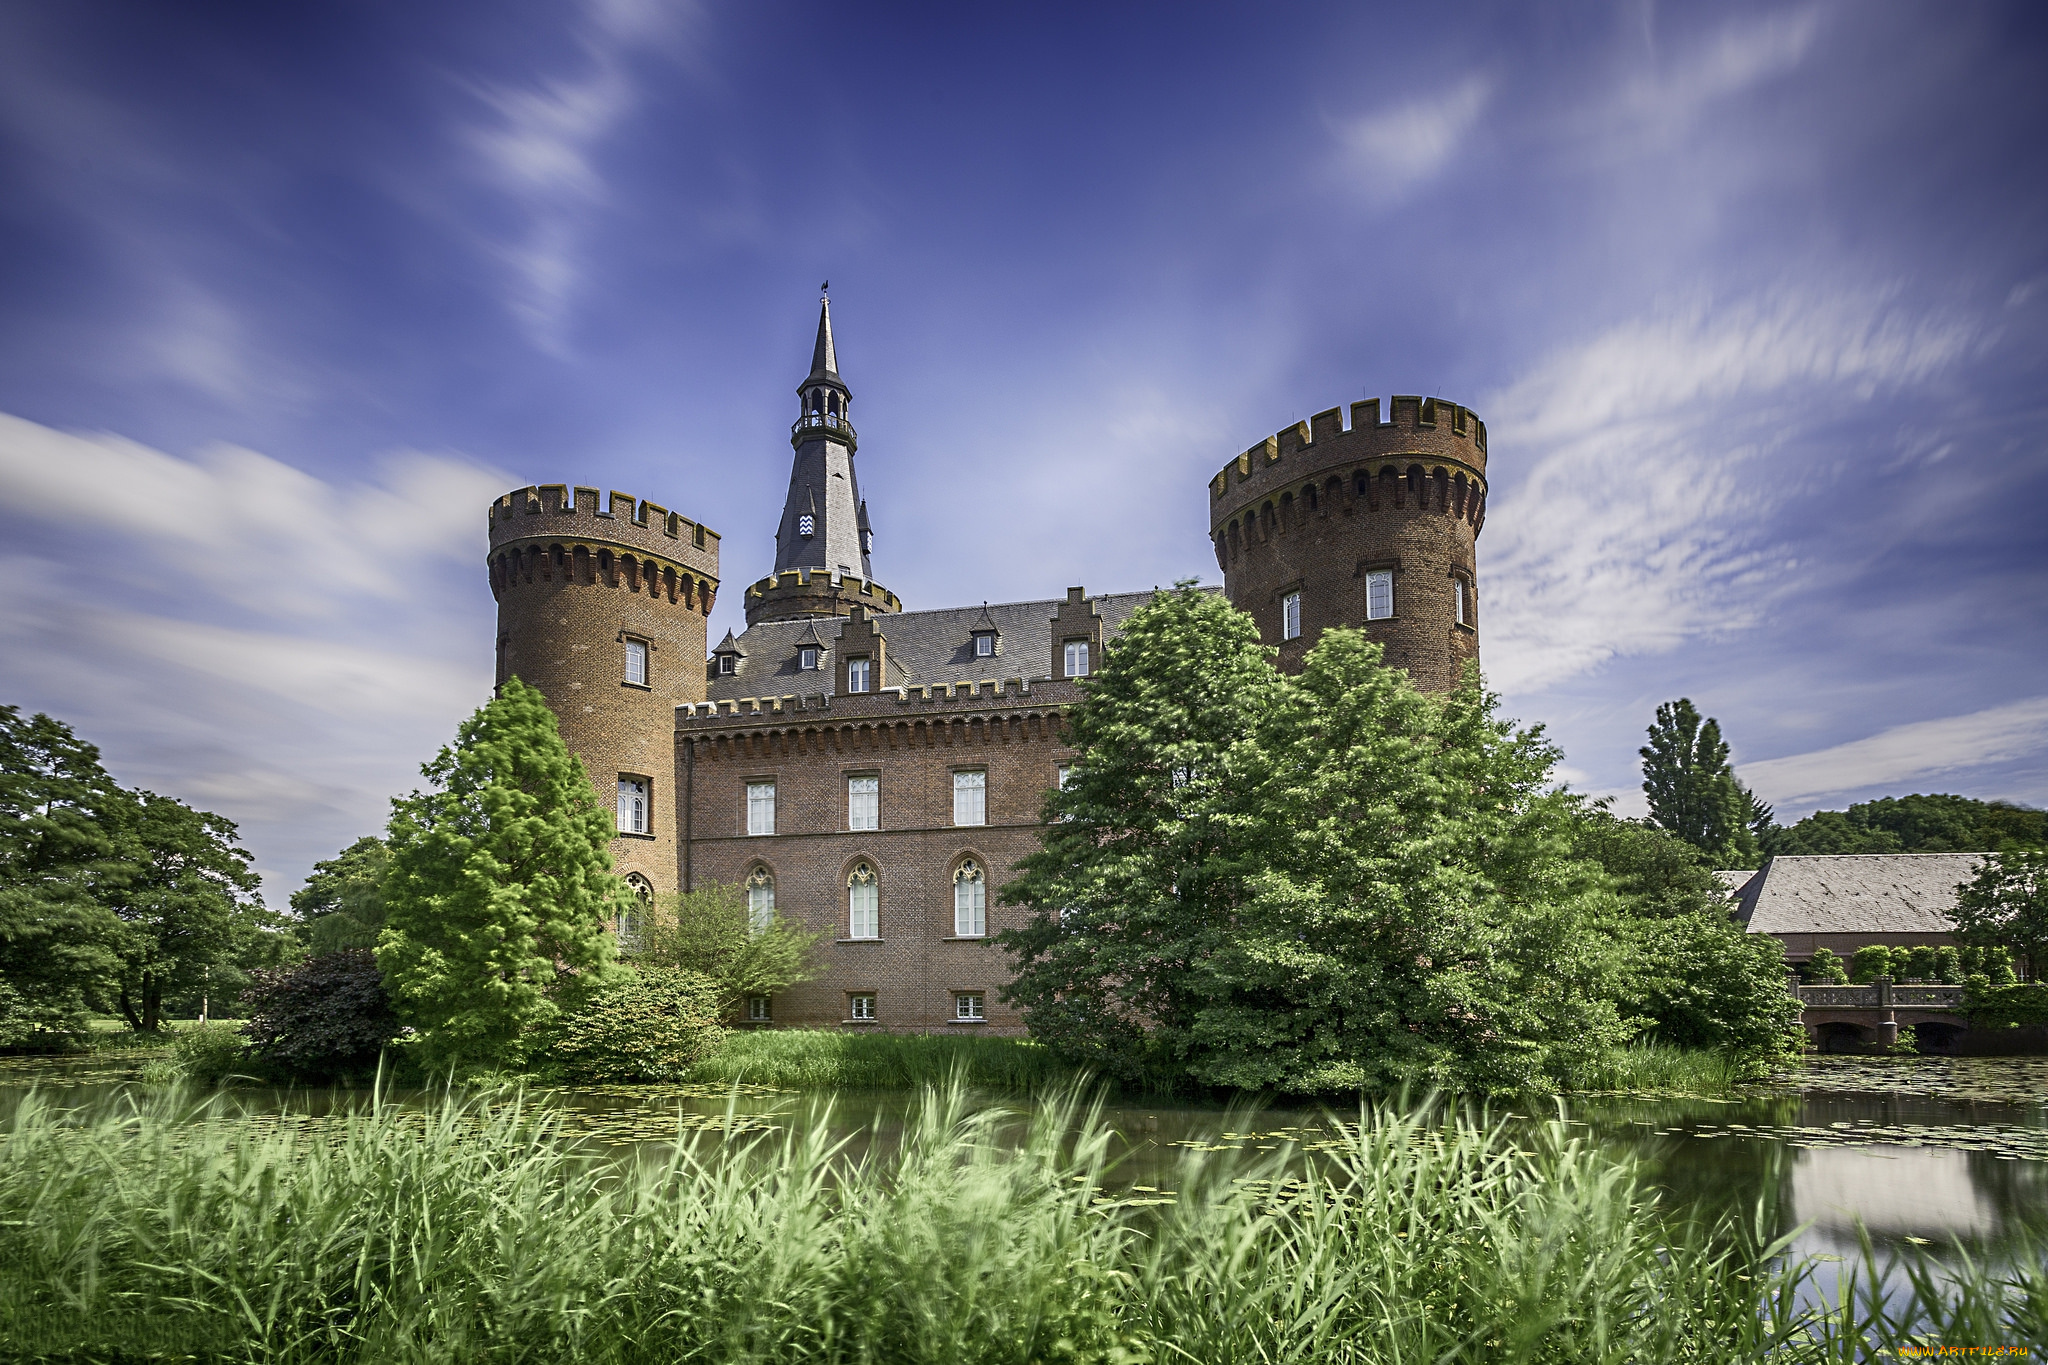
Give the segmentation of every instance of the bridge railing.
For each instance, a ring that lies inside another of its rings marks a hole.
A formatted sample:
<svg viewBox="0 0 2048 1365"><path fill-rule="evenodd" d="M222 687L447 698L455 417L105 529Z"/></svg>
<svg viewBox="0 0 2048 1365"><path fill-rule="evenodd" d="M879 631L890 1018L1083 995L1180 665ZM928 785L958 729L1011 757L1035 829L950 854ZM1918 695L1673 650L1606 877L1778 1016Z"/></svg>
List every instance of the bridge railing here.
<svg viewBox="0 0 2048 1365"><path fill-rule="evenodd" d="M1865 985L1825 985L1796 987L1796 996L1804 1006L1824 1008L1926 1008L1958 1010L1963 1006L1965 989L1962 985L1928 984L1897 985L1884 977L1877 982Z"/></svg>

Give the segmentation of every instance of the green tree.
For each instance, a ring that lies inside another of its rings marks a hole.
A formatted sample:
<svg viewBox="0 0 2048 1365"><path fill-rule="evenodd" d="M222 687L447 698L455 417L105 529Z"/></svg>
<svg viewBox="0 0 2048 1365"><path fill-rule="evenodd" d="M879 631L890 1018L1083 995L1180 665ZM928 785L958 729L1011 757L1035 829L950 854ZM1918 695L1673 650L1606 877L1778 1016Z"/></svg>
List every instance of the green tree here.
<svg viewBox="0 0 2048 1365"><path fill-rule="evenodd" d="M69 727L41 713L24 720L16 706L0 706L0 988L0 1045L17 1045L39 1034L64 1034L83 1028L90 1009L107 1003L118 963L119 923L98 898L97 887L111 876L114 846L105 824L109 809L122 803L121 791L100 765L97 748L77 738Z"/></svg>
<svg viewBox="0 0 2048 1365"><path fill-rule="evenodd" d="M1383 1085L1414 1077L1500 1091L1566 1076L1591 1056L1624 1040L1626 1029L1614 1006L1616 961L1598 927L1601 885L1597 870L1571 854L1576 799L1550 788L1558 753L1537 728L1519 731L1496 715L1497 699L1480 689L1475 671L1447 697L1425 697L1360 631L1326 631L1261 727L1262 774L1248 812L1263 866L1251 882L1252 895L1203 971L1205 1001L1191 1029L1191 1072L1210 1083L1314 1092Z"/></svg>
<svg viewBox="0 0 2048 1365"><path fill-rule="evenodd" d="M115 855L123 866L107 878L102 895L122 922L116 986L118 1009L134 1031L155 1032L163 1021L166 996L175 992L203 994L238 989L246 980L237 961L272 922L256 892L261 880L249 867L250 855L236 844L237 826L226 818L147 791L136 791L109 810Z"/></svg>
<svg viewBox="0 0 2048 1365"><path fill-rule="evenodd" d="M1972 878L1958 887L1958 901L1952 915L1962 942L1984 948L2003 947L2016 958L2025 959L2029 975L2038 978L2048 960L2048 851L2012 850L1985 859Z"/></svg>
<svg viewBox="0 0 2048 1365"><path fill-rule="evenodd" d="M1850 963L1850 980L1857 984L1871 984L1881 976L1891 976L1895 979L1901 974L1894 950L1887 945L1866 945L1854 951Z"/></svg>
<svg viewBox="0 0 2048 1365"><path fill-rule="evenodd" d="M762 925L751 918L744 887L709 881L686 892L658 897L655 904L639 913L631 934L634 962L691 972L711 981L720 1013L731 1014L747 996L776 994L820 974L811 953L822 937L776 914Z"/></svg>
<svg viewBox="0 0 2048 1365"><path fill-rule="evenodd" d="M1749 932L1731 918L1727 890L1699 850L1669 831L1635 821L1619 820L1597 807L1583 812L1574 842L1580 855L1598 863L1608 875L1617 901L1606 925L1623 952L1620 997L1625 1010L1659 1039L1679 1045L1718 1047L1749 1054L1774 1053L1787 1041L1798 1010L1786 989L1790 975L1778 940Z"/></svg>
<svg viewBox="0 0 2048 1365"><path fill-rule="evenodd" d="M1357 631L1326 631L1297 682L1277 673L1249 620L1220 599L1182 585L1134 612L1067 723L1078 753L1067 787L1048 795L1044 849L1026 858L1002 898L1034 910L1030 923L1002 937L1018 964L1006 996L1025 1010L1034 1035L1068 1058L1127 1076L1155 1072L1237 1087L1327 1092L1418 1076L1484 1086L1523 1085L1619 1038L1622 1024L1607 999L1611 965L1591 914L1598 873L1568 857L1570 798L1546 792L1555 752L1536 732L1514 732L1475 680L1449 699L1427 699Z"/></svg>
<svg viewBox="0 0 2048 1365"><path fill-rule="evenodd" d="M1996 801L1982 801L1951 794L1912 795L1853 804L1844 811L1823 810L1770 833L1765 850L1772 855L1807 855L1936 852L1994 852L2007 848L2048 848L2048 812Z"/></svg>
<svg viewBox="0 0 2048 1365"><path fill-rule="evenodd" d="M301 889L292 895L289 903L299 920L299 934L313 955L374 947L385 921L384 884L390 861L388 845L378 836L363 836L333 858L316 862Z"/></svg>
<svg viewBox="0 0 2048 1365"><path fill-rule="evenodd" d="M412 1046L429 1069L515 1067L581 992L599 984L613 969L613 941L606 927L637 904L611 863L612 818L600 805L581 763L568 750L541 693L514 678L460 727L455 742L422 768L432 787L395 800L388 835L390 866L385 885L385 923L376 958L400 1017L419 1032Z"/></svg>
<svg viewBox="0 0 2048 1365"><path fill-rule="evenodd" d="M1768 826L1772 813L1738 782L1728 762L1729 749L1716 720L1702 717L1688 697L1660 706L1648 734L1650 742L1640 750L1651 822L1687 841L1724 867L1755 867L1760 857L1754 825Z"/></svg>
<svg viewBox="0 0 2048 1365"><path fill-rule="evenodd" d="M1026 1010L1033 1035L1070 1060L1128 1079L1151 1071L1178 1072L1189 1031L1211 992L1202 965L1224 947L1258 865L1242 793L1257 774L1257 726L1279 695L1280 681L1250 619L1217 596L1182 583L1133 613L1063 723L1077 754L1067 783L1046 796L1043 847L1020 861L1020 876L1001 890L1001 899L1036 911L1029 924L1000 937L1016 960L1016 974L1003 996Z"/></svg>

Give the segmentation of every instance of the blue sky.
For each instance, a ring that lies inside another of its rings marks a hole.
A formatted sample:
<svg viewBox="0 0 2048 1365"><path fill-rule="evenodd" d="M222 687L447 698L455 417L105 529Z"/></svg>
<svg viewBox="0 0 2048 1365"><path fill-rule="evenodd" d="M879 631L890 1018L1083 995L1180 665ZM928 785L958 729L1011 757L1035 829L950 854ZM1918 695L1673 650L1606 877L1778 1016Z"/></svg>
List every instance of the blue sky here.
<svg viewBox="0 0 2048 1365"><path fill-rule="evenodd" d="M654 498L723 532L725 583L712 638L739 621L737 588L767 570L819 281L830 276L882 580L914 608L1218 578L1206 535L1204 482L1231 455L1298 417L1372 394L1443 393L1488 421L1494 486L1479 560L1484 665L1512 715L1549 726L1573 784L1640 809L1636 751L1656 703L1686 694L1724 723L1743 773L1788 816L1886 793L1939 789L2048 804L2048 387L2048 24L2027 4L908 7L657 3L39 4L0 5L0 699L60 715L102 746L116 775L237 818L278 899L313 860L382 825L387 801L489 690L493 607L482 570L485 501L517 483L577 481Z"/></svg>

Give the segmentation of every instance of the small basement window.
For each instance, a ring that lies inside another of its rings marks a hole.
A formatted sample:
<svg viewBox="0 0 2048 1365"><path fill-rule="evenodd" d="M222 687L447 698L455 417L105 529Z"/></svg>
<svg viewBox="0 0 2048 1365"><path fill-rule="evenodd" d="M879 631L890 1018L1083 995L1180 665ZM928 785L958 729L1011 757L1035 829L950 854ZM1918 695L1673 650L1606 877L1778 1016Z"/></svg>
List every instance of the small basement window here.
<svg viewBox="0 0 2048 1365"><path fill-rule="evenodd" d="M848 995L848 1018L853 1021L862 1022L872 1022L876 1017L876 996L871 993L857 993Z"/></svg>
<svg viewBox="0 0 2048 1365"><path fill-rule="evenodd" d="M956 1022L981 1022L985 1020L985 994L979 991L954 993L955 1011L954 1018Z"/></svg>
<svg viewBox="0 0 2048 1365"><path fill-rule="evenodd" d="M747 997L746 1008L746 1019L752 1023L769 1023L772 1019L770 997L766 995L755 995Z"/></svg>

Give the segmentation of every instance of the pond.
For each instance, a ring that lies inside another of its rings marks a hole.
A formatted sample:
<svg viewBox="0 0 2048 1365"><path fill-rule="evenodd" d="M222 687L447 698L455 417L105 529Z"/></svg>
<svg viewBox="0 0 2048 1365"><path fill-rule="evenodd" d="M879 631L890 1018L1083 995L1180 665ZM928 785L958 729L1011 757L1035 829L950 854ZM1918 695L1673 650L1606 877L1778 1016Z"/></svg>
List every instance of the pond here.
<svg viewBox="0 0 2048 1365"><path fill-rule="evenodd" d="M1849 1259L1859 1256L1859 1224L1880 1251L1918 1246L1936 1256L1958 1249L1994 1256L2021 1231L2048 1232L2048 1058L1882 1058L1816 1057L1730 1099L1625 1094L1573 1095L1507 1110L1519 1123L1561 1119L1607 1150L1629 1156L1673 1205L1709 1216L1764 1207L1773 1236L1799 1231L1794 1254ZM623 1086L538 1090L533 1099L558 1111L563 1130L598 1150L625 1154L673 1139L678 1124L705 1133L761 1134L823 1122L845 1136L853 1153L892 1146L914 1097L900 1092L841 1092L826 1107L809 1095L759 1087ZM1134 1201L1168 1197L1174 1164L1187 1152L1264 1154L1290 1147L1308 1161L1328 1135L1328 1111L1308 1109L1225 1110L1213 1106L1111 1103L1105 1117L1127 1143L1117 1174ZM150 1090L137 1080L144 1056L116 1054L70 1059L0 1058L0 1124L31 1085L41 1087L61 1105L91 1108ZM360 1092L237 1090L224 1098L257 1126L320 1124L364 1098ZM988 1096L987 1104L1025 1110L1009 1097Z"/></svg>

